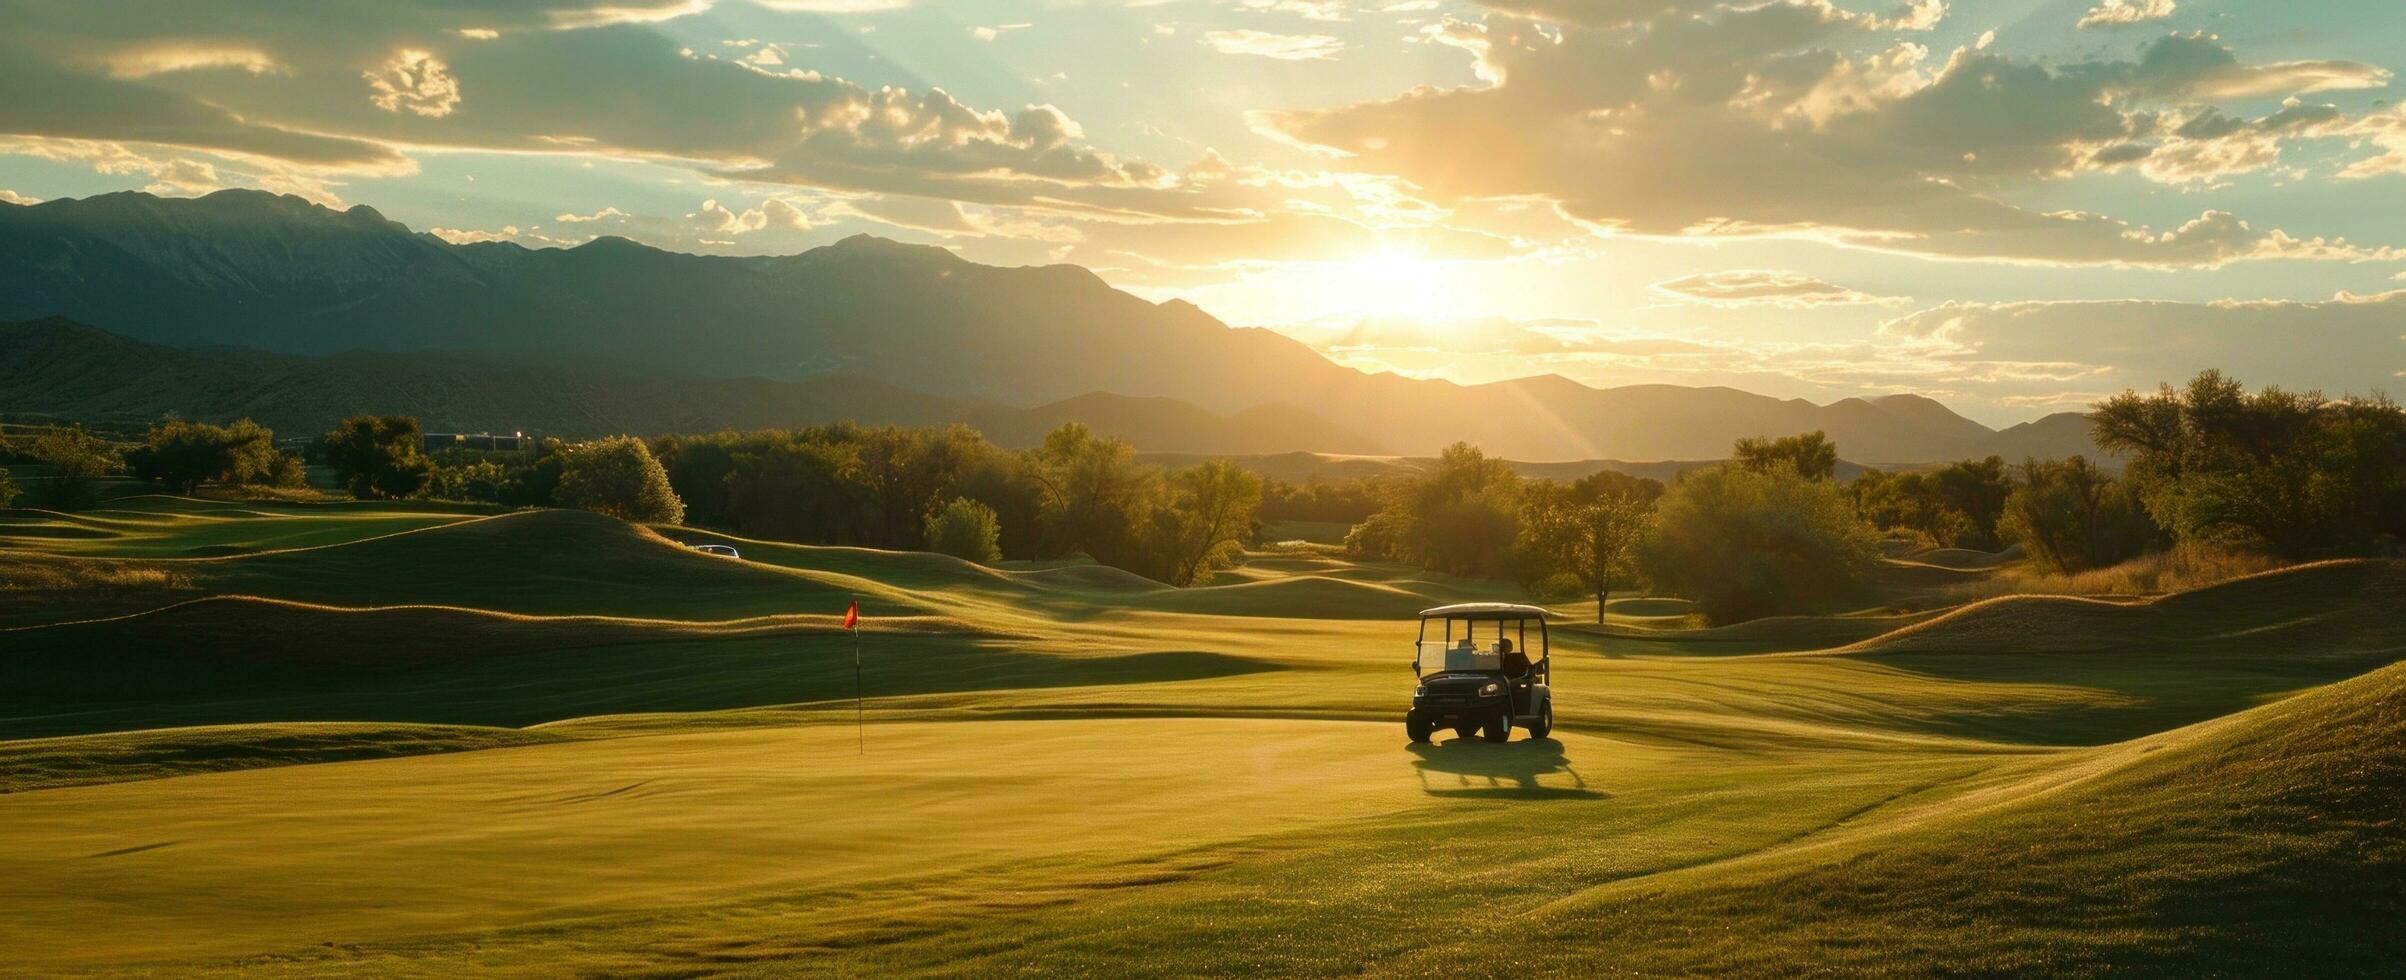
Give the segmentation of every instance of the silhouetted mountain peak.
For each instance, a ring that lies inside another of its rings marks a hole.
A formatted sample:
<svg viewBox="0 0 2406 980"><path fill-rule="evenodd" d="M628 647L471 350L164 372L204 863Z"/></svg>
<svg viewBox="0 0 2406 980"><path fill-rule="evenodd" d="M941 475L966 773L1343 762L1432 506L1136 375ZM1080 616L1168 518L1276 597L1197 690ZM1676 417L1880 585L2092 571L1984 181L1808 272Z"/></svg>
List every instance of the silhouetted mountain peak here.
<svg viewBox="0 0 2406 980"><path fill-rule="evenodd" d="M850 259L902 259L956 263L966 263L950 250L939 246L911 244L866 233L858 233L801 254L805 256L820 255Z"/></svg>
<svg viewBox="0 0 2406 980"><path fill-rule="evenodd" d="M738 403L828 405L816 379L840 371L951 399L976 399L1019 412L1095 391L1172 399L1186 407L1122 399L1095 413L1145 416L1151 433L1216 431L1239 412L1286 403L1317 416L1322 427L1264 425L1309 450L1366 443L1421 454L1461 439L1522 460L1717 458L1737 438L1825 429L1847 458L1879 462L1931 461L1999 451L1995 432L1915 395L1817 405L1728 389L1653 385L1598 389L1553 374L1475 386L1353 371L1274 331L1232 328L1186 301L1146 302L1073 265L1004 268L970 263L946 249L860 234L790 257L701 257L607 236L574 248L531 250L512 244L455 245L395 224L371 207L334 210L288 195L228 190L195 200L126 193L0 210L0 319L62 315L140 340L188 349L230 344L288 355L452 350L539 364L607 360L631 377L749 377L813 390ZM2014 447L2054 456L2056 445L2088 446L2081 426L2058 423L2026 431ZM630 398L589 387L552 398Z"/></svg>

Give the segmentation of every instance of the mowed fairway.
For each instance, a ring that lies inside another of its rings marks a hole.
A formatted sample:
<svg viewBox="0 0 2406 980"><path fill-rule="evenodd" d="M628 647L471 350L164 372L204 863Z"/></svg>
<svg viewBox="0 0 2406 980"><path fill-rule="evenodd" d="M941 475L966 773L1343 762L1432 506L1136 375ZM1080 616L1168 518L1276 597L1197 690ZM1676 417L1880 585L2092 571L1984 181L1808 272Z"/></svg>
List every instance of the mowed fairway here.
<svg viewBox="0 0 2406 980"><path fill-rule="evenodd" d="M1425 604L1506 595L1498 587L1299 550L1261 555L1208 588L1172 591L1093 565L991 570L935 556L769 544L557 512L490 515L368 505L236 505L151 498L103 515L0 514L0 944L13 970L422 974L1014 972L1513 975L1705 970L2310 970L2364 972L2406 954L2393 924L2406 910L2406 683L2406 568L2374 561L2307 566L2150 601L2008 598L1935 613L1767 621L1714 630L1677 629L1676 601L1622 600L1606 626L1567 606L1554 631L1560 726L1552 739L1405 744L1412 614ZM865 753L856 742L851 647L832 619L855 596L864 608ZM670 539L737 543L746 561L700 556Z"/></svg>

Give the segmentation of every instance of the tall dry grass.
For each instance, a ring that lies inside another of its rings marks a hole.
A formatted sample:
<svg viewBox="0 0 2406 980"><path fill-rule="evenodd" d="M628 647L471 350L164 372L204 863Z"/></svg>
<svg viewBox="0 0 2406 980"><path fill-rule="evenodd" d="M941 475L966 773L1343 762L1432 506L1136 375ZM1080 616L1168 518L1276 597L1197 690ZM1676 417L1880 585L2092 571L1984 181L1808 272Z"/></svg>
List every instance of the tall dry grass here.
<svg viewBox="0 0 2406 980"><path fill-rule="evenodd" d="M2285 566L2281 559L2254 553L2184 542L2167 551L2148 553L2113 566L2068 574L2055 572L2029 560L2009 566L1982 580L1949 587L1944 594L1951 602L1969 602L2006 595L2025 594L2113 597L2151 596L2198 588Z"/></svg>

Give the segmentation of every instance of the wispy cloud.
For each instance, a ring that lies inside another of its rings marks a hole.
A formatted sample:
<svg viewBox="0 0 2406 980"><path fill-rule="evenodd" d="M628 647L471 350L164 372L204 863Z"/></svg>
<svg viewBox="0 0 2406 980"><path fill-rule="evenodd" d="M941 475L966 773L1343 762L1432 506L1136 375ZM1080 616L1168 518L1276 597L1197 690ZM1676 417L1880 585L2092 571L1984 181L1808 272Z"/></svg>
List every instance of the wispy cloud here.
<svg viewBox="0 0 2406 980"><path fill-rule="evenodd" d="M1283 60L1326 60L1335 58L1346 46L1340 39L1326 35L1297 35L1268 32L1252 29L1213 30L1203 35L1203 43L1224 54L1255 56Z"/></svg>
<svg viewBox="0 0 2406 980"><path fill-rule="evenodd" d="M1767 270L1730 270L1685 276L1651 285L1655 293L1681 300L1722 307L1767 306L1792 309L1837 305L1900 304L1908 301L1905 297L1878 296L1797 273Z"/></svg>
<svg viewBox="0 0 2406 980"><path fill-rule="evenodd" d="M2080 28L2129 25L2168 18L2175 12L2176 0L2101 0L2098 5L2087 11L2076 24Z"/></svg>

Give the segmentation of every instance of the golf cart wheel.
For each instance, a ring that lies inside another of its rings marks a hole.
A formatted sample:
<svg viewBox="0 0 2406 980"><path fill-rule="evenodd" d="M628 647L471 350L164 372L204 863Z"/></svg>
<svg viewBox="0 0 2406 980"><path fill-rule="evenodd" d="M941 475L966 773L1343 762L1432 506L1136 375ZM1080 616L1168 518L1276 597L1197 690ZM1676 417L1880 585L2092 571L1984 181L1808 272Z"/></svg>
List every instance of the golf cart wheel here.
<svg viewBox="0 0 2406 980"><path fill-rule="evenodd" d="M1526 730L1531 738L1540 739L1547 737L1550 733L1553 723L1553 714L1550 699L1541 706L1539 712L1534 721L1526 726Z"/></svg>
<svg viewBox="0 0 2406 980"><path fill-rule="evenodd" d="M1482 734L1487 741L1500 743L1508 740L1511 732L1511 716L1508 709L1499 713L1485 723Z"/></svg>
<svg viewBox="0 0 2406 980"><path fill-rule="evenodd" d="M1454 730L1458 738L1470 738L1480 727L1474 723L1465 722L1456 726Z"/></svg>
<svg viewBox="0 0 2406 980"><path fill-rule="evenodd" d="M1417 719L1407 718L1405 726L1409 740L1414 743L1426 743L1430 741L1433 729L1429 723Z"/></svg>

